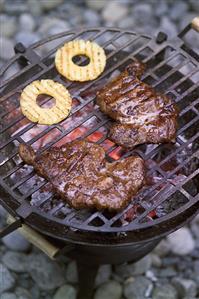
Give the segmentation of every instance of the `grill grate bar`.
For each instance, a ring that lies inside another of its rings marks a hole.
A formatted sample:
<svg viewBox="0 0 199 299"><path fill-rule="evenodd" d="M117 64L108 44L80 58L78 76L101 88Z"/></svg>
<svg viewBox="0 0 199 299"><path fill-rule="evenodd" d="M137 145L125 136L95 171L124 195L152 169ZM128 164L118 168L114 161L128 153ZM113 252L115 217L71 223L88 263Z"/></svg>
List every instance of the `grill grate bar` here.
<svg viewBox="0 0 199 299"><path fill-rule="evenodd" d="M176 170L171 171L170 174L171 176L176 173L176 172L182 168L191 161L193 157L191 157L193 156L189 157L185 160L179 165L174 169ZM199 154L199 151L197 151L197 154ZM199 134L198 135L199 137Z"/></svg>
<svg viewBox="0 0 199 299"><path fill-rule="evenodd" d="M198 72L197 68L196 70L190 71L192 72L186 73L188 74L182 77L182 78L172 85L170 87L170 91L174 90L178 86L184 82L192 76ZM197 82L196 84L192 84L195 86L197 86Z"/></svg>
<svg viewBox="0 0 199 299"><path fill-rule="evenodd" d="M162 160L159 164L159 166L163 165L166 162L168 162L168 160L174 157L181 151L183 150L191 143L195 140L196 140L199 135L199 131L198 133L191 138L192 139L187 140L187 142L186 142L177 149L176 150L175 152L171 154L167 157Z"/></svg>

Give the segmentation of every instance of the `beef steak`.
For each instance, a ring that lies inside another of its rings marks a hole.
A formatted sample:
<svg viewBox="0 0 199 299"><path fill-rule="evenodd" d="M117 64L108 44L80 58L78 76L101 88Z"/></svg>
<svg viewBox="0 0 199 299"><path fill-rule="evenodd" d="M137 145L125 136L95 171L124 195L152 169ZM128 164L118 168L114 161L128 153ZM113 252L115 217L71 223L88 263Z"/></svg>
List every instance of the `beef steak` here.
<svg viewBox="0 0 199 299"><path fill-rule="evenodd" d="M106 209L113 211L119 210L126 206L133 197L143 185L145 181L145 167L144 162L139 156L131 156L125 159L111 163L108 163L105 158L105 152L102 146L83 140L81 141L74 141L64 145L59 148L52 148L40 154L35 153L31 146L24 144L20 144L19 149L19 156L28 164L33 165L37 173L48 180L52 185L54 190L62 199L66 200L69 204L75 208L95 208L99 210Z"/></svg>

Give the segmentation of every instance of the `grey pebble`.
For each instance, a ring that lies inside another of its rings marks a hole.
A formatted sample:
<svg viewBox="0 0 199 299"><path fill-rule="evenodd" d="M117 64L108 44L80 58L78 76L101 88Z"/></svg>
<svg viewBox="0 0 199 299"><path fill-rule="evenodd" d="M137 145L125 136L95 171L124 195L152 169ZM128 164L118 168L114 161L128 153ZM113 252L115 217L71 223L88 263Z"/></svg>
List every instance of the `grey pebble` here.
<svg viewBox="0 0 199 299"><path fill-rule="evenodd" d="M176 271L173 267L168 267L164 269L161 269L159 272L159 277L172 277L176 276L177 272Z"/></svg>
<svg viewBox="0 0 199 299"><path fill-rule="evenodd" d="M30 13L34 16L40 16L42 12L42 9L41 2L37 0L36 1L34 0L28 0L27 3L28 3L28 7L29 13Z"/></svg>
<svg viewBox="0 0 199 299"><path fill-rule="evenodd" d="M148 279L142 276L139 277L133 278L128 279L124 286L124 294L127 299L141 299L145 298L146 295L149 295L149 290L151 293L153 285L151 281Z"/></svg>
<svg viewBox="0 0 199 299"><path fill-rule="evenodd" d="M109 281L109 282L102 284L97 290L95 294L94 299L120 299L122 294L122 288L120 284L118 282L114 281Z"/></svg>
<svg viewBox="0 0 199 299"><path fill-rule="evenodd" d="M16 295L17 295L17 299L36 299L34 298L33 298L29 291L30 290L23 289L25 288L17 287L15 291Z"/></svg>
<svg viewBox="0 0 199 299"><path fill-rule="evenodd" d="M117 22L123 18L125 18L127 16L128 12L128 8L125 6L116 1L108 1L106 6L104 8L102 12L102 18L107 22Z"/></svg>
<svg viewBox="0 0 199 299"><path fill-rule="evenodd" d="M0 298L3 299L18 299L14 293L7 292L0 295L2 296Z"/></svg>
<svg viewBox="0 0 199 299"><path fill-rule="evenodd" d="M152 21L151 20L153 15L153 11L152 6L148 3L138 3L132 7L132 12L133 16L138 24L142 23L143 24L147 24Z"/></svg>
<svg viewBox="0 0 199 299"><path fill-rule="evenodd" d="M153 292L152 295L152 299L178 299L178 295L176 290L172 285L168 284L162 284L160 285L155 287Z"/></svg>
<svg viewBox="0 0 199 299"><path fill-rule="evenodd" d="M22 13L26 12L28 8L27 9L27 5L26 2L21 2L21 3L17 1L5 1L4 8L4 12L5 12L10 15L20 15Z"/></svg>
<svg viewBox="0 0 199 299"><path fill-rule="evenodd" d="M162 262L161 258L157 255L155 254L151 254L152 266L160 268L162 266Z"/></svg>
<svg viewBox="0 0 199 299"><path fill-rule="evenodd" d="M14 231L14 232L3 238L3 242L8 249L18 251L25 252L29 250L31 246L31 245L18 231Z"/></svg>
<svg viewBox="0 0 199 299"><path fill-rule="evenodd" d="M30 289L32 286L32 279L30 279L30 277L29 273L25 272L26 273L18 273L17 276L17 281L18 285L19 285L24 288L26 289Z"/></svg>
<svg viewBox="0 0 199 299"><path fill-rule="evenodd" d="M171 7L169 16L172 20L176 21L177 20L181 20L182 18L182 16L186 15L187 9L188 11L188 6L187 2L183 1L174 1Z"/></svg>
<svg viewBox="0 0 199 299"><path fill-rule="evenodd" d="M3 257L2 256L2 261L8 269L9 269L13 271L18 273L22 272L26 272L27 270L27 256L23 253L11 251L7 251Z"/></svg>
<svg viewBox="0 0 199 299"><path fill-rule="evenodd" d="M127 278L131 276L145 274L147 270L151 267L152 260L151 259L151 255L147 255L139 261L135 263L131 263L119 265L115 267L116 274L117 274L123 277L123 278Z"/></svg>
<svg viewBox="0 0 199 299"><path fill-rule="evenodd" d="M37 33L32 32L28 32L28 33L24 31L20 31L22 32L18 32L15 37L16 41L16 42L20 42L24 44L26 46L28 46L38 41L39 41L40 37Z"/></svg>
<svg viewBox="0 0 199 299"><path fill-rule="evenodd" d="M179 297L182 298L186 297L191 298L195 297L197 294L197 287L196 282L195 282L192 280L185 279L177 277L175 277L174 279L173 277L172 284L174 285L178 292Z"/></svg>
<svg viewBox="0 0 199 299"><path fill-rule="evenodd" d="M48 1L44 0L40 0L41 7L42 9L47 11L55 8L60 5L65 1L63 0L54 0Z"/></svg>
<svg viewBox="0 0 199 299"><path fill-rule="evenodd" d="M191 233L189 229L185 227L182 228L171 234L167 237L168 243L170 244L171 250L174 254L179 255L186 255L193 251L195 247L195 242ZM186 243L185 241L186 239Z"/></svg>
<svg viewBox="0 0 199 299"><path fill-rule="evenodd" d="M171 21L173 20L170 20L168 16L164 16L161 18L160 27L158 30L158 31L162 31L166 33L169 37L170 38L171 38L177 35L177 28L174 22Z"/></svg>
<svg viewBox="0 0 199 299"><path fill-rule="evenodd" d="M40 290L37 285L34 284L30 289L30 294L32 295L33 299L40 299Z"/></svg>
<svg viewBox="0 0 199 299"><path fill-rule="evenodd" d="M84 17L85 23L89 24L87 25L90 26L99 26L100 24L100 17L98 13L93 10L89 9L87 10L85 10L84 13Z"/></svg>
<svg viewBox="0 0 199 299"><path fill-rule="evenodd" d="M164 257L168 255L170 251L171 248L169 243L165 240L167 239L163 239L156 247L153 252L159 256L160 257Z"/></svg>
<svg viewBox="0 0 199 299"><path fill-rule="evenodd" d="M131 267L131 275L138 275L145 274L147 270L149 270L151 266L152 262L151 256L152 255L148 254L139 261L137 262L132 264Z"/></svg>
<svg viewBox="0 0 199 299"><path fill-rule="evenodd" d="M13 288L15 284L15 279L13 275L11 273L4 265L0 263L0 294Z"/></svg>
<svg viewBox="0 0 199 299"><path fill-rule="evenodd" d="M66 271L66 278L69 283L77 283L78 281L78 276L76 263L75 261L71 261L67 266Z"/></svg>
<svg viewBox="0 0 199 299"><path fill-rule="evenodd" d="M86 3L88 7L94 10L98 10L96 11L103 9L107 2L107 0L86 0Z"/></svg>
<svg viewBox="0 0 199 299"><path fill-rule="evenodd" d="M35 25L35 21L32 15L27 13L23 13L25 14L20 15L19 20L19 25L21 29L22 30L27 32L31 32L35 29L36 23Z"/></svg>
<svg viewBox="0 0 199 299"><path fill-rule="evenodd" d="M8 38L2 36L1 38L0 36L0 58L3 60L9 60L13 55L14 57L14 44L12 40Z"/></svg>
<svg viewBox="0 0 199 299"><path fill-rule="evenodd" d="M99 268L96 278L95 285L98 286L108 281L111 275L112 269L111 270L111 265L103 265Z"/></svg>
<svg viewBox="0 0 199 299"><path fill-rule="evenodd" d="M54 299L75 299L76 297L76 289L72 286L68 284L61 286L56 292L53 298Z"/></svg>
<svg viewBox="0 0 199 299"><path fill-rule="evenodd" d="M29 256L29 265L28 269L29 273L32 278L36 283L41 290L52 290L64 284L65 280L63 269L55 262L51 260L46 256L43 254L33 254Z"/></svg>
<svg viewBox="0 0 199 299"><path fill-rule="evenodd" d="M164 0L159 0L156 4L154 8L155 15L158 17L162 17L164 15L168 12L168 2Z"/></svg>
<svg viewBox="0 0 199 299"><path fill-rule="evenodd" d="M199 12L199 1L197 0L191 0L189 1L190 3L192 8L195 13Z"/></svg>
<svg viewBox="0 0 199 299"><path fill-rule="evenodd" d="M55 18L45 17L42 21L42 22L39 28L39 32L42 36L46 37L46 35L54 34L62 32L68 30L70 27L68 23L66 21Z"/></svg>
<svg viewBox="0 0 199 299"><path fill-rule="evenodd" d="M5 37L12 37L15 33L17 29L16 18L14 17L9 16L9 18L7 15L3 14L1 15L0 16L0 34Z"/></svg>

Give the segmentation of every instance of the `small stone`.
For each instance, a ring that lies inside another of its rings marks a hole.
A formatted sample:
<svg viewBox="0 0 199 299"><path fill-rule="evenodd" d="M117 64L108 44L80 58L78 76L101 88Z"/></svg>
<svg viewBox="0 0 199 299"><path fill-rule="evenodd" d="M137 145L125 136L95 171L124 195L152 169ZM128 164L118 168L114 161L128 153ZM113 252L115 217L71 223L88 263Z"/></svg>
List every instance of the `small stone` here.
<svg viewBox="0 0 199 299"><path fill-rule="evenodd" d="M176 289L171 285L169 284L165 285L167 284L163 284L159 286L156 286L154 290L152 295L152 299L178 299L178 295Z"/></svg>
<svg viewBox="0 0 199 299"><path fill-rule="evenodd" d="M61 286L56 292L53 298L54 299L76 299L76 291L74 287L68 284Z"/></svg>
<svg viewBox="0 0 199 299"><path fill-rule="evenodd" d="M180 229L168 236L167 239L171 247L171 250L174 254L179 255L186 255L193 251L195 247L195 242L188 228L184 227Z"/></svg>
<svg viewBox="0 0 199 299"><path fill-rule="evenodd" d="M9 290L14 287L15 283L15 279L8 269L2 264L0 262L0 294L1 294L6 291Z"/></svg>
<svg viewBox="0 0 199 299"><path fill-rule="evenodd" d="M139 261L135 263L131 264L130 273L130 274L134 276L134 275L138 275L145 274L147 270L151 267L152 260L151 259L151 255L147 255Z"/></svg>
<svg viewBox="0 0 199 299"><path fill-rule="evenodd" d="M114 281L110 281L100 286L97 290L95 294L94 299L120 299L122 294L122 288L120 284L118 282Z"/></svg>
<svg viewBox="0 0 199 299"><path fill-rule="evenodd" d="M13 16L19 15L24 12L27 11L27 6L25 2L21 3L18 1L5 1L4 9L4 13L5 12L9 15L15 15Z"/></svg>
<svg viewBox="0 0 199 299"><path fill-rule="evenodd" d="M0 295L2 296L0 298L3 299L18 299L14 293L7 292Z"/></svg>
<svg viewBox="0 0 199 299"><path fill-rule="evenodd" d="M132 278L127 281L124 287L124 294L127 299L142 299L146 297L146 295L149 295L149 290L151 293L153 285L150 280L142 276L139 277L133 278Z"/></svg>
<svg viewBox="0 0 199 299"><path fill-rule="evenodd" d="M28 256L29 261L29 265L28 269L29 273L32 278L36 283L41 290L53 290L58 287L64 284L65 280L63 271L61 267L55 262L51 260L46 256L43 254L32 254Z"/></svg>
<svg viewBox="0 0 199 299"><path fill-rule="evenodd" d="M27 3L28 3L29 11L33 16L40 16L42 12L42 9L41 2L37 0L28 0Z"/></svg>
<svg viewBox="0 0 199 299"><path fill-rule="evenodd" d="M17 274L17 284L21 286L19 287L25 288L23 289L28 289L28 291L31 287L32 285L32 279L31 281L29 273L25 272L23 273Z"/></svg>
<svg viewBox="0 0 199 299"><path fill-rule="evenodd" d="M122 19L118 22L118 26L121 28L127 29L125 28L132 29L133 29L135 25L135 22L133 17L132 16L128 16L126 17L123 19Z"/></svg>
<svg viewBox="0 0 199 299"><path fill-rule="evenodd" d="M64 0L49 0L51 1L47 0L49 1L44 0L40 0L41 5L42 9L47 11L57 7L57 6L62 4Z"/></svg>
<svg viewBox="0 0 199 299"><path fill-rule="evenodd" d="M151 280L151 281L156 282L158 280L157 277L156 277L154 272L150 270L148 270L145 275L147 275L145 276Z"/></svg>
<svg viewBox="0 0 199 299"><path fill-rule="evenodd" d="M99 270L96 277L95 285L98 286L108 281L111 275L111 265L102 265L99 269Z"/></svg>
<svg viewBox="0 0 199 299"><path fill-rule="evenodd" d="M178 2L180 1L175 1L172 6L170 10L169 17L173 20L175 21L183 19L182 18L182 16L186 15L188 8L188 6L186 2L182 1Z"/></svg>
<svg viewBox="0 0 199 299"><path fill-rule="evenodd" d="M166 16L164 16L161 18L160 27L158 30L158 32L161 31L165 32L169 37L169 38L174 37L177 35L177 30L176 25Z"/></svg>
<svg viewBox="0 0 199 299"><path fill-rule="evenodd" d="M158 17L160 17L164 15L168 12L168 5L167 1L163 0L159 0L156 4L154 8L155 10L155 15Z"/></svg>
<svg viewBox="0 0 199 299"><path fill-rule="evenodd" d="M151 18L153 17L153 11L152 6L148 3L141 3L134 5L132 9L133 17L138 21L136 22L141 23L145 24L151 22Z"/></svg>
<svg viewBox="0 0 199 299"><path fill-rule="evenodd" d="M17 287L15 291L16 294L18 299L32 299L32 297L29 291L23 288L19 287Z"/></svg>
<svg viewBox="0 0 199 299"><path fill-rule="evenodd" d="M0 13L4 11L5 1L6 0L0 0Z"/></svg>
<svg viewBox="0 0 199 299"><path fill-rule="evenodd" d="M9 17L6 15L0 15L0 32L2 36L7 37L12 37L15 33L17 28L16 24L16 20L15 17Z"/></svg>
<svg viewBox="0 0 199 299"><path fill-rule="evenodd" d="M27 257L25 254L17 252L11 251L7 251L3 257L2 256L2 261L8 269L9 269L18 273L22 272L26 272L27 270Z"/></svg>
<svg viewBox="0 0 199 299"><path fill-rule="evenodd" d="M100 24L100 18L99 14L94 11L90 9L86 10L84 12L84 17L85 23L89 26L99 26Z"/></svg>
<svg viewBox="0 0 199 299"><path fill-rule="evenodd" d="M31 14L25 13L26 14L22 14L19 19L19 23L21 30L29 32L32 32L35 28L35 22L33 16Z"/></svg>
<svg viewBox="0 0 199 299"><path fill-rule="evenodd" d="M69 24L66 22L65 21L54 18L53 18L48 17L44 18L42 23L39 29L39 33L43 36L55 34L66 31L67 30L70 28Z"/></svg>
<svg viewBox="0 0 199 299"><path fill-rule="evenodd" d="M158 255L159 257L163 257L167 256L170 251L170 246L168 242L165 239L161 241L154 250L154 253Z"/></svg>
<svg viewBox="0 0 199 299"><path fill-rule="evenodd" d="M88 7L94 10L100 10L105 7L105 6L107 2L107 0L86 0L86 3Z"/></svg>
<svg viewBox="0 0 199 299"><path fill-rule="evenodd" d="M14 231L14 232L3 238L3 242L7 248L11 250L25 252L29 250L31 246L31 245L18 231Z"/></svg>
<svg viewBox="0 0 199 299"><path fill-rule="evenodd" d="M174 285L178 292L178 294L180 298L184 298L186 295L188 298L192 298L196 296L197 292L197 287L196 282L195 282L192 280L184 279L176 277L174 279L173 277L172 284Z"/></svg>
<svg viewBox="0 0 199 299"><path fill-rule="evenodd" d="M117 22L123 18L128 14L128 8L125 6L116 1L108 1L108 2L104 9L103 8L102 16L105 21L112 22Z"/></svg>
<svg viewBox="0 0 199 299"><path fill-rule="evenodd" d="M73 261L69 263L66 270L66 277L68 282L73 283L77 283L78 281L78 275L76 263L77 262Z"/></svg>
<svg viewBox="0 0 199 299"><path fill-rule="evenodd" d="M159 272L159 277L173 277L177 275L177 273L173 267L168 267L164 269L161 269Z"/></svg>
<svg viewBox="0 0 199 299"><path fill-rule="evenodd" d="M37 33L21 31L22 32L18 32L15 37L16 41L19 42L23 43L26 46L28 46L36 42L40 39L40 37Z"/></svg>
<svg viewBox="0 0 199 299"><path fill-rule="evenodd" d="M130 277L130 276L139 275L146 273L146 272L151 266L152 261L150 255L147 255L139 261L135 263L124 264L116 266L115 269L116 273L123 277L124 279Z"/></svg>
<svg viewBox="0 0 199 299"><path fill-rule="evenodd" d="M191 4L192 8L192 9L195 13L199 12L199 1L197 0L190 0L189 3ZM195 15L196 17L196 14Z"/></svg>
<svg viewBox="0 0 199 299"><path fill-rule="evenodd" d="M14 54L14 44L12 40L5 37L0 37L0 58L4 60L9 60Z"/></svg>
<svg viewBox="0 0 199 299"><path fill-rule="evenodd" d="M34 284L30 289L30 294L31 292L32 299L40 299L41 298L40 293L40 289Z"/></svg>
<svg viewBox="0 0 199 299"><path fill-rule="evenodd" d="M162 262L161 258L157 255L155 254L151 254L152 264L152 266L159 268L162 266Z"/></svg>

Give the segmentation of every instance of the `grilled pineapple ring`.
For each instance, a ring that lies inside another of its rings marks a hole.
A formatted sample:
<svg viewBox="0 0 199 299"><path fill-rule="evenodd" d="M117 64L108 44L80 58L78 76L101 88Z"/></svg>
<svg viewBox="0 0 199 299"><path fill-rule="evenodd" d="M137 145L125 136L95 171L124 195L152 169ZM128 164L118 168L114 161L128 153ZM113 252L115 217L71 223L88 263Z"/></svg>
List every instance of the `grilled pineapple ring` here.
<svg viewBox="0 0 199 299"><path fill-rule="evenodd" d="M71 109L72 104L72 100L68 91L63 85L52 80L48 80L34 81L25 87L21 94L20 101L21 111L27 118L33 122L36 122L40 124L44 124L49 125L57 123L61 121L67 117ZM50 108L43 108L38 105L36 101L38 96L42 94L46 94L52 96L56 102L54 106Z"/></svg>
<svg viewBox="0 0 199 299"><path fill-rule="evenodd" d="M75 40L64 44L64 46L58 49L55 55L55 64L58 72L68 79L72 81L87 81L96 79L103 71L105 67L106 63L106 56L104 51L102 47L100 47L97 43L89 41L79 40ZM72 58L78 55L83 55L87 56L90 60L89 64L85 66L79 66L73 62Z"/></svg>

